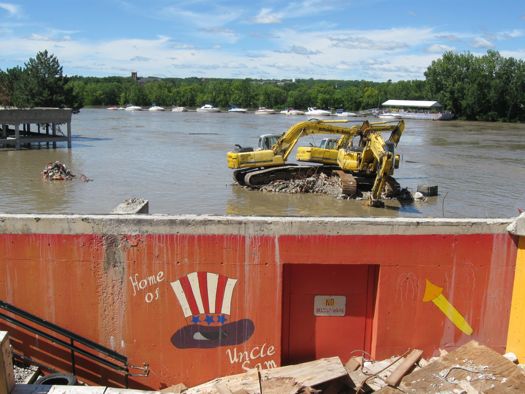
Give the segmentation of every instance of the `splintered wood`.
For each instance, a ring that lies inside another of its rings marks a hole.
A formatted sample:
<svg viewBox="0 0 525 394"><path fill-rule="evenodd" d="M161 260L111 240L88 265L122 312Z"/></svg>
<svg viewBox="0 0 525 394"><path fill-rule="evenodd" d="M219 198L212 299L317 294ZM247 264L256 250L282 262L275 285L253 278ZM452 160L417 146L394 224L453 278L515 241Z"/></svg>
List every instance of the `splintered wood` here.
<svg viewBox="0 0 525 394"><path fill-rule="evenodd" d="M398 388L405 393L438 392L492 393L507 392L521 393L525 392L525 374L515 364L491 349L472 341L457 349L440 357L423 368L419 369L404 377ZM386 387L377 392L381 393L398 393L399 390Z"/></svg>
<svg viewBox="0 0 525 394"><path fill-rule="evenodd" d="M189 389L184 393L193 394L218 394L226 388L233 393L240 390L245 390L246 393L252 394L256 394L260 393L260 383L264 393L297 393L299 389L318 385L347 375L347 371L338 357L326 358L300 364L271 369L260 370L261 379L259 383L259 375L257 370L251 370L246 373L219 378L201 385Z"/></svg>

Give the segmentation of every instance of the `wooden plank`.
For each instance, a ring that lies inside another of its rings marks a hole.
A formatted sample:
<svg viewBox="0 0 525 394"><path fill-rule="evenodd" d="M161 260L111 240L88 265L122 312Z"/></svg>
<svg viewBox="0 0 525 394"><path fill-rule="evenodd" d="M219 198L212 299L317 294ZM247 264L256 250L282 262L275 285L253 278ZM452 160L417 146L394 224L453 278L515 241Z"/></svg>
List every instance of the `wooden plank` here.
<svg viewBox="0 0 525 394"><path fill-rule="evenodd" d="M264 387L266 381L278 378L292 378L297 382L298 386L314 386L347 375L348 373L338 357L331 357L304 363L277 368L261 370L261 379ZM233 392L243 389L250 393L259 393L259 382L257 370L254 369L242 374L234 375L216 379L198 386L188 389L184 394L218 393L214 386L216 383L224 383Z"/></svg>
<svg viewBox="0 0 525 394"><path fill-rule="evenodd" d="M386 383L391 386L397 386L401 380L410 370L418 360L422 357L423 351L418 349L413 349L405 358L396 368L390 375L386 380Z"/></svg>
<svg viewBox="0 0 525 394"><path fill-rule="evenodd" d="M224 383L220 382L219 382L215 384L214 387L219 393L220 394L232 394L232 392Z"/></svg>
<svg viewBox="0 0 525 394"><path fill-rule="evenodd" d="M0 393L11 393L15 385L13 364L11 348L8 333L5 331L0 331Z"/></svg>
<svg viewBox="0 0 525 394"><path fill-rule="evenodd" d="M363 364L363 357L361 356L356 356L350 358L345 365L345 367L348 372L352 372L356 370L362 366Z"/></svg>
<svg viewBox="0 0 525 394"><path fill-rule="evenodd" d="M170 386L159 391L162 393L171 394L179 394L186 390L188 388L182 383L178 383L178 384Z"/></svg>

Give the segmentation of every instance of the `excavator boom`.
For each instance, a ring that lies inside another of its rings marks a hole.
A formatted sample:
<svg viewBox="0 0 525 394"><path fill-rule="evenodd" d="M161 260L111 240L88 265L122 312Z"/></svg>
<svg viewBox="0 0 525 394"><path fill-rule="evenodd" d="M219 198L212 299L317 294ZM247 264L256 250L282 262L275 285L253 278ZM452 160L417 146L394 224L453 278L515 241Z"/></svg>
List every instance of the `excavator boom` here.
<svg viewBox="0 0 525 394"><path fill-rule="evenodd" d="M392 175L399 162L399 155L394 155L394 147L398 144L404 129L404 122L378 122L370 123L366 121L347 127L338 124L350 122L346 120L329 121L312 119L295 124L279 137L272 147L264 149L243 148L239 146L237 150L227 153L228 167L234 169L234 178L239 184L257 187L278 179L293 179L297 177L308 177L315 173L324 172L330 175L335 169L333 165L337 164L342 171L335 171L341 178L345 190L345 182L357 185L353 175L367 179L369 184L373 183L371 201L379 201L388 177ZM304 136L322 134L340 135L336 149L329 149L318 147L299 147L298 152L298 160L323 164L319 166L309 165L287 165L286 162L297 143ZM385 142L381 133L391 131L389 139ZM354 137L359 137L359 143L354 147ZM355 192L355 186L346 188Z"/></svg>

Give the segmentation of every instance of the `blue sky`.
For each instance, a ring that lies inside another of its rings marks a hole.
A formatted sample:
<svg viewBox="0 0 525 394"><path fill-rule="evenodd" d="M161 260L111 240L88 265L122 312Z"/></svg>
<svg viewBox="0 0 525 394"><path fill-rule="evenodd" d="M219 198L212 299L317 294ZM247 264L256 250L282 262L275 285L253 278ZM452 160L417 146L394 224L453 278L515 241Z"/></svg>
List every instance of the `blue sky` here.
<svg viewBox="0 0 525 394"><path fill-rule="evenodd" d="M499 50L502 55L525 59L525 2L514 0L454 0L427 1L421 0L340 0L254 1L148 0L95 0L87 1L67 0L0 1L0 70L22 64L41 50L47 49L58 57L67 75L101 76L117 75L126 76L135 70L142 76L178 77L271 78L362 79L374 81L424 79L424 70L446 50L483 54L489 49Z"/></svg>

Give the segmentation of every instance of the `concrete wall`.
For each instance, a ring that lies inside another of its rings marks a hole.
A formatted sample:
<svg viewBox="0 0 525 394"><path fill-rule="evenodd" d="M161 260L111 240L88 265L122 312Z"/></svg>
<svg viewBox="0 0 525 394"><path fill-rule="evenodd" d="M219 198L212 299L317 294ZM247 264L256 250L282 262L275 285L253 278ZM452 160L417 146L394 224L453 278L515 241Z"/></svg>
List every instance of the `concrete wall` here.
<svg viewBox="0 0 525 394"><path fill-rule="evenodd" d="M286 218L182 216L123 216L1 215L0 220L0 298L127 355L133 364L150 363L150 377L133 379L134 386L157 388L180 382L190 385L259 365L264 368L280 364L283 354L309 344L289 345L303 333L289 329L303 317L289 308L303 301L305 325L311 325L316 357L335 347L341 349L339 356L348 357L350 351L344 339L353 335L352 330L336 333L328 328L350 315L357 297L346 296L346 317L313 317L313 300L317 290L294 299L294 289L283 296L283 289L291 286L284 272L292 265L305 274L308 266L326 274L342 266L365 267L370 279L365 289L366 312L362 319L363 349L380 358L402 353L411 347L423 348L427 357L441 348L455 348L473 338L503 353L506 346L518 237L506 231L512 220ZM14 347L67 369L68 355L15 329L12 334ZM100 369L97 373L83 371L84 379L117 382L118 378ZM338 295L334 282L332 294L328 282L321 294Z"/></svg>
<svg viewBox="0 0 525 394"><path fill-rule="evenodd" d="M515 220L509 228L510 233L518 237L518 248L514 282L513 289L511 310L508 337L507 346L507 351L515 353L522 364L525 360L525 212L517 220Z"/></svg>

